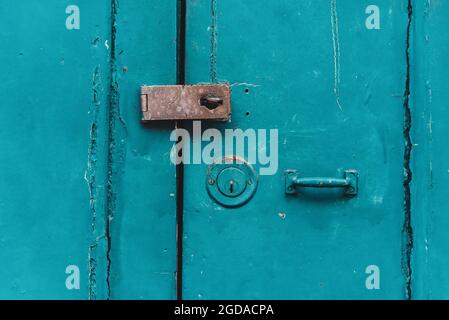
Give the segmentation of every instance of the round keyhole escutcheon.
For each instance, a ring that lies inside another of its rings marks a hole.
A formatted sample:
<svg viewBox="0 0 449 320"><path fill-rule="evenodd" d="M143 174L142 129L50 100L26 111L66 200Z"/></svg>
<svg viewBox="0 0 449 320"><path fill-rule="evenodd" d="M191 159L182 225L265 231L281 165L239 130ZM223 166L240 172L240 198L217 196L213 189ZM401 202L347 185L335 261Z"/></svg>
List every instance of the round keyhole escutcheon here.
<svg viewBox="0 0 449 320"><path fill-rule="evenodd" d="M218 203L226 207L236 207L244 205L252 198L256 191L258 182L257 175L251 166L243 160L235 157L227 157L212 165L208 168L207 181L207 189L211 198Z"/></svg>

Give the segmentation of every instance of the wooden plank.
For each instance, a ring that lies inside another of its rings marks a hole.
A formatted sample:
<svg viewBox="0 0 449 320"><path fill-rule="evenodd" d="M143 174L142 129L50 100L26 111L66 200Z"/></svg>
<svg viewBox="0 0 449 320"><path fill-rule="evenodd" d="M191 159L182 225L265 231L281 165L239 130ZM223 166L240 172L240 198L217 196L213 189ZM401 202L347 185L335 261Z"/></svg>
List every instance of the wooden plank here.
<svg viewBox="0 0 449 320"><path fill-rule="evenodd" d="M408 19L406 2L376 1L382 15L380 29L368 29L368 2L352 1L188 1L187 51L188 83L226 82L231 84L233 107L232 122L203 127L221 129L278 130L279 164L275 175L260 175L257 193L248 204L237 209L226 209L209 198L205 186L207 165L187 165L185 171L185 207L184 298L189 299L334 299L406 298L407 272L403 267L407 255L403 245L404 207L403 167L404 159L404 91L406 80L406 46ZM303 177L339 177L345 169L356 169L360 174L358 195L350 199L321 191L295 197L285 195L283 172L288 169L299 170ZM380 271L380 288L372 287L369 276L375 270ZM247 153L271 150L269 144L247 147ZM261 164L256 162L255 168L260 174Z"/></svg>
<svg viewBox="0 0 449 320"><path fill-rule="evenodd" d="M74 299L101 298L106 296L106 248L104 224L107 134L108 51L104 44L109 38L110 0L91 1L83 0L76 1L80 14L80 24L78 30L74 11L65 2L49 0L44 5L37 1L14 1L0 9L2 48L0 53L3 69L0 75L1 90L0 137L1 150L0 157L0 257L1 299ZM74 275L79 270L80 288L76 289L76 280L69 281L69 290L66 285L67 278Z"/></svg>
<svg viewBox="0 0 449 320"><path fill-rule="evenodd" d="M114 165L111 169L113 171L110 209L111 223L111 290L113 299L175 299L176 247L176 216L175 199L176 185L175 167L170 160L170 151L172 147L170 136L175 124L146 126L141 123L140 96L140 87L145 84L176 84L176 1L134 0L132 1L121 1L115 16L116 38L113 92L113 130L111 138L114 146L110 154Z"/></svg>

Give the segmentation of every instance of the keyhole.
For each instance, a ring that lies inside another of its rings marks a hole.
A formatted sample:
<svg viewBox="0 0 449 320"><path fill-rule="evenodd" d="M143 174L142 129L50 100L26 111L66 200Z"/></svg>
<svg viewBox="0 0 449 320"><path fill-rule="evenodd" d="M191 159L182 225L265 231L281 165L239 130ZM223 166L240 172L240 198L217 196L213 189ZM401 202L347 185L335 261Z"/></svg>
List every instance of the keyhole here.
<svg viewBox="0 0 449 320"><path fill-rule="evenodd" d="M231 180L230 183L229 187L230 193L231 194L235 193L234 192L234 181Z"/></svg>
<svg viewBox="0 0 449 320"><path fill-rule="evenodd" d="M209 94L202 97L201 97L200 101L200 105L205 107L209 109L209 110L213 110L223 105L224 101L224 99L223 98L212 95Z"/></svg>
<svg viewBox="0 0 449 320"><path fill-rule="evenodd" d="M233 198L237 197L243 193L247 187L247 183L246 182L248 178L244 172L239 169L235 168L227 168L222 170L218 176L216 180L217 181L216 186L223 195L227 197ZM214 185L213 183L208 185Z"/></svg>

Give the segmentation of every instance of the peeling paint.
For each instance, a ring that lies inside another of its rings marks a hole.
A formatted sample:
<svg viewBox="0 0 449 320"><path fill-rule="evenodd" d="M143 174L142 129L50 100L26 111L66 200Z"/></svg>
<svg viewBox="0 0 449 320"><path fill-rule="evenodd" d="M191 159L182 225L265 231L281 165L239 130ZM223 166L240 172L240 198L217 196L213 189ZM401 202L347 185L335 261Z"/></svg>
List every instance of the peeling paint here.
<svg viewBox="0 0 449 320"><path fill-rule="evenodd" d="M96 257L97 255L97 249L98 245L96 243L91 245L90 244L88 255L88 299L91 300L95 300L97 299L96 290L96 286L97 282L96 279L97 273L96 275L97 263Z"/></svg>
<svg viewBox="0 0 449 320"><path fill-rule="evenodd" d="M331 0L331 22L332 34L334 61L334 93L336 98L336 102L341 111L343 110L340 102L340 72L341 68L340 57L340 45L339 36L338 19L337 4L337 0Z"/></svg>
<svg viewBox="0 0 449 320"><path fill-rule="evenodd" d="M120 113L119 98L119 87L117 79L118 71L116 60L117 56L116 52L117 19L119 4L118 0L111 0L111 32L110 55L110 81L109 88L110 94L109 99L108 122L108 154L106 198L107 203L106 208L107 213L105 220L105 236L107 243L107 274L106 279L108 291L108 299L112 299L111 277L112 259L111 255L112 245L112 237L111 226L114 219L114 215L116 211L117 183L120 177L121 167L124 161L124 146L127 134L126 124Z"/></svg>
<svg viewBox="0 0 449 320"><path fill-rule="evenodd" d="M96 176L98 156L98 117L100 106L100 98L99 98L101 82L100 72L100 68L98 65L93 72L92 83L92 104L89 113L93 118L90 131L90 138L88 150L88 156L87 167L84 178L87 184L89 193L91 224L91 230L92 238L95 238L96 230L97 208L96 210L97 196L97 185ZM88 285L89 299L93 300L96 299L96 252L92 252L95 247L96 249L96 244L91 244L89 248L88 265Z"/></svg>
<svg viewBox="0 0 449 320"><path fill-rule="evenodd" d="M101 82L100 75L100 68L98 65L94 70L92 82L93 94L93 102L89 113L92 114L93 120L91 125L90 134L90 138L88 150L88 156L87 169L85 173L85 179L88 186L89 193L90 199L90 207L92 219L91 223L92 231L96 230L95 229L96 211L96 176L95 176L97 164L98 154L98 141L97 143L98 135L98 116L100 105L100 101L99 94Z"/></svg>
<svg viewBox="0 0 449 320"><path fill-rule="evenodd" d="M229 86L231 87L238 86L255 87L253 88L258 87L261 85L259 85L250 83L242 82L235 82L237 83L233 83Z"/></svg>

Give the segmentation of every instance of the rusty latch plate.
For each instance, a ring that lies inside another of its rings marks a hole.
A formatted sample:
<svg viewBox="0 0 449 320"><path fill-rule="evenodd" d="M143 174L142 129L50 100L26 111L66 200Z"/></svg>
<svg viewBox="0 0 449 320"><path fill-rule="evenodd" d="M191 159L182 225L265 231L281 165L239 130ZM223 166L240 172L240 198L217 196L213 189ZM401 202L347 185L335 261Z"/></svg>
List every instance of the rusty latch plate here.
<svg viewBox="0 0 449 320"><path fill-rule="evenodd" d="M225 121L229 119L231 113L230 100L230 89L229 85L223 84L214 84L210 85L189 85L183 86L179 85L163 86L141 86L141 99L142 121L179 120L212 120Z"/></svg>

